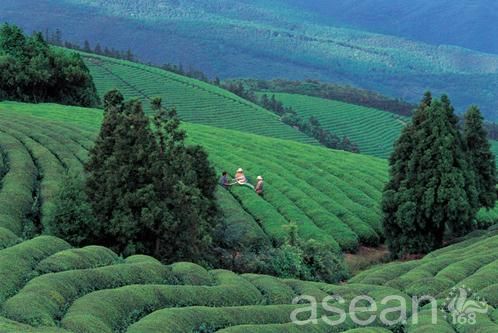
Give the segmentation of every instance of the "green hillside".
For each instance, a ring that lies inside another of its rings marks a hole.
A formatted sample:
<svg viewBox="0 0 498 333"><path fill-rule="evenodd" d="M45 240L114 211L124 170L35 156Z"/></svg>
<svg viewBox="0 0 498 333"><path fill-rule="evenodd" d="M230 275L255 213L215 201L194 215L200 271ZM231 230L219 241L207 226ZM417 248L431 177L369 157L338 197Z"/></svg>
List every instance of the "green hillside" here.
<svg viewBox="0 0 498 333"><path fill-rule="evenodd" d="M18 332L54 333L59 332L97 333L118 332L152 333L219 332L227 333L280 332L347 332L351 329L361 328L352 332L370 333L374 332L387 333L392 331L382 328L381 320L377 320L363 328L349 319L335 326L329 326L323 321L302 326L291 323L291 312L306 305L291 305L296 296L308 295L320 302L328 295L339 295L345 300L345 304L333 303L337 307L345 310L349 317L349 304L355 296L367 295L378 303L377 310L356 313L363 320L373 314L378 316L383 309L399 306L399 300L380 303L385 297L393 295L401 297L411 304L409 296L429 292L442 302L454 286L465 286L484 296L491 307L487 314L480 314L475 325L451 325L438 310L438 323L430 326L430 310L422 307L418 323L412 324L413 309L409 304L404 332L413 333L442 332L454 333L467 332L491 333L497 331L498 302L497 293L498 235L486 234L432 253L420 260L378 266L357 276L347 284L338 285L277 278L252 274L237 275L227 270L207 270L195 264L177 263L166 266L151 257L136 255L124 259L104 247L90 246L76 250L59 238L43 236L22 242L14 237L7 243L1 241L0 260L0 309L0 332ZM338 315L319 307L318 313L337 321ZM386 317L392 320L399 318L399 313L394 312ZM309 319L309 310L305 315L300 320Z"/></svg>
<svg viewBox="0 0 498 333"><path fill-rule="evenodd" d="M303 239L314 239L330 245L338 250L353 251L361 244L376 245L381 241L380 208L381 190L387 178L387 169L385 160L276 139L201 125L185 123L190 142L201 144L208 150L211 160L219 171L226 170L233 174L235 169L243 167L252 182L259 174L266 178L265 199L261 198L248 188L234 187L228 197L226 192L221 193L231 208L240 210L234 201L240 202L244 211L249 212L253 232L257 235L263 235L276 244L281 244L288 235L284 227L292 222L298 224L298 232ZM61 181L60 175L67 169L80 170L101 122L102 112L98 110L43 104L37 105L6 102L0 104L0 130L2 149L8 156L10 168L4 179L0 202L10 202L15 195L15 205L0 205L0 214L5 214L6 218L1 220L2 226L19 235L27 230L22 215L40 203L41 223L49 230L55 192ZM33 193L40 193L41 200L33 201Z"/></svg>
<svg viewBox="0 0 498 333"><path fill-rule="evenodd" d="M314 1L271 0L267 1L219 0L174 1L170 0L122 0L118 1L98 0L2 0L0 4L0 20L19 24L27 31L43 31L58 28L63 31L63 38L82 44L85 39L90 41L93 48L98 44L124 50L130 48L143 61L157 64L182 63L223 79L248 77L263 79L283 78L300 80L310 78L331 82L348 84L417 102L425 90L429 89L436 95L448 92L459 111L474 103L480 105L488 119L496 121L498 56L455 46L446 35L436 46L415 40L396 37L389 29L381 34L373 33L352 27L359 26L352 22L333 21L342 14L366 11L358 16L361 21L365 17L377 27L389 24L378 18L384 15L395 18L395 24L418 22L421 17L447 29L437 29L438 34L458 26L438 23L461 17L461 6L448 1L430 6L413 4L405 6L387 5L385 0L372 11L360 4L351 10L347 4L337 5ZM484 26L483 22L494 22L489 2L479 5L481 12L472 26ZM443 16L420 14L425 10L435 7ZM469 16L458 22L468 31ZM406 9L415 7L421 9L406 16ZM481 37L481 42L491 45L490 38ZM329 15L326 8L340 8L335 12ZM424 34L430 24L416 30ZM462 34L458 33L456 39L461 40ZM309 9L315 6L319 6L317 11Z"/></svg>
<svg viewBox="0 0 498 333"><path fill-rule="evenodd" d="M213 85L156 68L125 61L90 55L84 55L85 63L89 68L96 84L98 92L102 96L108 91L114 88L119 89L126 98L138 98L142 100L146 111L150 109L148 99L159 96L163 98L165 106L175 106L180 117L184 121L240 131L306 143L315 143L314 139L310 138L293 128L282 123L276 115L229 92Z"/></svg>
<svg viewBox="0 0 498 333"><path fill-rule="evenodd" d="M321 98L295 94L264 92L268 95L275 95L276 99L282 102L285 106L289 106L301 116L306 119L312 116L316 117L320 122L322 126L341 137L346 135L353 142L359 146L361 153L383 158L389 158L393 145L408 118L397 115L392 113L379 110Z"/></svg>

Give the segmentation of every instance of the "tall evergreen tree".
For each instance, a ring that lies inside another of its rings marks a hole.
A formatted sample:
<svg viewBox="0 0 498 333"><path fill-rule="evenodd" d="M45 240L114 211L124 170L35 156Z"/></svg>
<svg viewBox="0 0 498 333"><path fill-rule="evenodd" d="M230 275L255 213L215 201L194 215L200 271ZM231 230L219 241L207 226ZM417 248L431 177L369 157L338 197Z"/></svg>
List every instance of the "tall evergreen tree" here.
<svg viewBox="0 0 498 333"><path fill-rule="evenodd" d="M148 117L144 113L138 101L124 102L121 94L117 91L111 91L104 97L105 115L101 130L86 166L87 175L86 192L91 203L93 212L98 222L98 243L108 246L121 253L129 254L137 252L153 255L166 261L176 261L181 260L198 261L205 257L211 243L211 235L218 220L218 210L214 197L216 182L215 172L208 160L208 155L201 147L185 145L186 133L180 127L180 122L174 109L166 110L162 108L160 99L155 99L152 103L152 108L158 112L154 120L155 130L153 131Z"/></svg>
<svg viewBox="0 0 498 333"><path fill-rule="evenodd" d="M186 132L180 128L180 122L174 109L167 110L163 108L160 99L154 99L151 106L156 112L154 122L158 139L160 156L158 161L159 173L162 177L158 191L160 197L165 198L162 202L166 206L165 210L168 211L173 222L166 236L160 240L161 256L179 260L190 258L198 259L202 257L211 243L211 235L218 221L219 214L214 195L216 187L216 176L215 171L208 160L208 156L204 149L198 146L185 146Z"/></svg>
<svg viewBox="0 0 498 333"><path fill-rule="evenodd" d="M141 226L148 222L150 215L147 209L153 204L149 199L155 197L153 191L150 171L157 148L153 134L147 117L142 110L141 103L137 101L122 103L122 98L120 94L114 91L106 95L105 100L107 107L103 124L95 147L91 152L89 162L86 167L88 178L86 189L95 214L101 226L102 242L120 252L131 253L138 251L148 252L146 246L139 239Z"/></svg>
<svg viewBox="0 0 498 333"><path fill-rule="evenodd" d="M427 93L415 113L412 123L405 128L396 145L390 160L390 180L385 189L383 197L384 226L387 242L393 256L398 257L408 254L425 253L441 246L446 232L456 235L460 235L470 230L473 225L473 220L478 209L478 193L475 186L474 172L469 167L469 161L465 154L462 137L457 125L458 120L448 98L444 96L439 100L433 101L431 95Z"/></svg>
<svg viewBox="0 0 498 333"><path fill-rule="evenodd" d="M476 185L479 192L479 201L481 206L487 208L494 208L497 199L496 190L496 162L494 154L491 151L491 146L488 140L486 131L484 127L483 120L484 120L478 107L473 106L464 114L464 130L463 134L467 152L470 158L471 163L476 176Z"/></svg>

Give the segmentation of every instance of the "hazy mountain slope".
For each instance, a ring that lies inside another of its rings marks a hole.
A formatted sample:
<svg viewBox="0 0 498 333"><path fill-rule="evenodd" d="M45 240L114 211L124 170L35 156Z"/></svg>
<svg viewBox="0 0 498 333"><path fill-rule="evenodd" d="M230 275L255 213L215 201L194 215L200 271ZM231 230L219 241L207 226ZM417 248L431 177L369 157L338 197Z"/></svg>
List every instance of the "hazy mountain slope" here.
<svg viewBox="0 0 498 333"><path fill-rule="evenodd" d="M351 84L416 102L427 88L438 94L445 92L450 94L455 104L461 109L472 103L480 104L489 118L497 119L498 99L498 56L486 54L455 47L429 45L389 36L333 27L311 11L302 10L289 3L280 1L259 1L197 0L193 1L175 0L116 0L112 1L96 0L20 0L3 0L0 4L0 19L22 24L28 30L61 27L66 38L81 43L86 39L116 48L131 48L145 60L160 63L168 62L189 64L222 78L235 77L273 78L278 77L294 79L313 78Z"/></svg>
<svg viewBox="0 0 498 333"><path fill-rule="evenodd" d="M496 37L498 33L498 2L491 0L440 0L436 1L424 0L334 0L286 0L282 2L293 4L297 8L311 11L317 15L323 22L344 25L380 33L401 36L434 44L450 44L487 52L498 53L498 41Z"/></svg>

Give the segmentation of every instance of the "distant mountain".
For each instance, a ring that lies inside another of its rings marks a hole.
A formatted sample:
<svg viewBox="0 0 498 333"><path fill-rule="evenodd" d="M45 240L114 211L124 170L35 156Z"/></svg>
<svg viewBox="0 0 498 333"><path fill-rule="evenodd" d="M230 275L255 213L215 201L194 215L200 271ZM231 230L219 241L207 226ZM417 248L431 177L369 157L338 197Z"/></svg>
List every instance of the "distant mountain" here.
<svg viewBox="0 0 498 333"><path fill-rule="evenodd" d="M498 54L498 1L493 0L356 0L282 0L282 2L293 5L297 8L315 13L322 23L342 25L378 33L400 36L433 44L448 44L460 46L480 51Z"/></svg>
<svg viewBox="0 0 498 333"><path fill-rule="evenodd" d="M249 77L267 79L276 78L299 79L311 78L357 86L416 102L427 88L437 94L447 92L461 112L470 104L479 104L489 119L498 120L498 55L482 53L454 46L436 46L396 37L340 27L345 25L353 26L353 20L344 23L341 17L329 14L345 9L346 4L354 1L343 1L343 7L334 7L327 1L267 0L30 0L1 0L0 5L0 20L19 24L29 31L61 28L65 39L81 43L86 40L119 49L130 48L144 60L159 64L169 62L190 65L222 78ZM354 18L354 8L365 2L364 16L371 16L367 2L355 0L349 17ZM394 12L384 20L387 26L400 18ZM401 0L396 3L410 3Z"/></svg>

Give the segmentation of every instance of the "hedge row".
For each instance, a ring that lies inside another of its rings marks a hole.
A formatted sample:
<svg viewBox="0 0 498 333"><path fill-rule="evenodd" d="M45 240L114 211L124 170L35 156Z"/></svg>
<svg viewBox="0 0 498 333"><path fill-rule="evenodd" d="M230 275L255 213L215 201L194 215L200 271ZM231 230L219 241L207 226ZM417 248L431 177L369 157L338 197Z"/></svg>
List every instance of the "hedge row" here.
<svg viewBox="0 0 498 333"><path fill-rule="evenodd" d="M233 248L258 249L269 247L271 243L269 239L253 217L243 210L241 206L230 192L219 187L215 194L219 205L222 209L225 223L224 236L225 241Z"/></svg>
<svg viewBox="0 0 498 333"><path fill-rule="evenodd" d="M414 318L410 318L406 326L406 332L409 333L455 333L455 331L452 326L452 325L448 323L442 312L438 308L436 311L436 317L437 319L436 324L433 324L433 317L432 310L422 310L418 312L418 318L414 324L413 319Z"/></svg>
<svg viewBox="0 0 498 333"><path fill-rule="evenodd" d="M238 158L244 160L244 167L249 168L254 175L259 174L265 175L267 180L264 199L257 196L249 188L245 187L234 186L232 192L252 215L261 220L266 232L274 238L277 243L282 243L287 237L285 226L290 222L298 224L298 232L301 237L305 239L314 239L329 245L337 251L341 251L332 233L328 233L320 229L308 215L290 199L291 194L301 200L303 205L309 204L312 200L303 192L298 188L287 181L278 183L274 176L267 175L272 169L262 170L262 165L256 163L249 165L246 159L250 152L239 152L236 154L228 153L235 148L226 147L222 153L214 151L210 151L210 158L216 166L222 166L230 170L234 170L241 166L242 161L237 163ZM356 248L358 244L357 236L352 232L350 228L341 223L335 229L336 235L343 235L344 241L342 247ZM201 140L209 144L209 140L203 137ZM340 229L341 224L344 228ZM323 213L324 209L320 208Z"/></svg>
<svg viewBox="0 0 498 333"><path fill-rule="evenodd" d="M37 326L41 325L48 326L55 326L57 320L63 316L66 309L77 299L96 290L119 287L131 284L156 284L169 283L174 280L173 275L170 268L159 264L144 263L136 264L121 264L99 268L68 271L43 275L35 278L28 282L26 286L14 296L5 302L3 309L4 314L9 318L27 324Z"/></svg>
<svg viewBox="0 0 498 333"><path fill-rule="evenodd" d="M244 279L231 272L221 270L211 271L218 283L216 286L133 285L115 289L102 290L87 295L75 301L62 321L62 327L75 332L95 332L102 333L107 332L124 331L128 325L147 314L160 309L173 307L186 307L200 305L213 307L243 305L258 304L263 301L263 297L257 289Z"/></svg>
<svg viewBox="0 0 498 333"><path fill-rule="evenodd" d="M120 262L120 259L116 253L109 249L101 246L88 246L80 249L72 249L59 252L42 261L37 265L36 269L40 274L53 273L71 270L81 269L96 268L115 264Z"/></svg>
<svg viewBox="0 0 498 333"><path fill-rule="evenodd" d="M63 175L65 170L59 159L49 149L25 134L10 127L16 127L9 123L9 128L5 131L23 142L30 151L33 157L37 161L41 178L40 188L41 198L41 223L47 233L51 233L49 227L52 221L55 207L55 197L61 184L61 175Z"/></svg>
<svg viewBox="0 0 498 333"><path fill-rule="evenodd" d="M255 324L257 325L275 323L286 323L290 321L290 315L293 310L303 306L295 305L271 305L267 306L253 306L231 307L214 308L210 307L192 307L175 309L175 308L156 311L129 327L127 332L132 333L151 333L158 332L171 333L202 332L202 330L209 332L213 332L226 327L245 324ZM102 333L109 332L101 330Z"/></svg>
<svg viewBox="0 0 498 333"><path fill-rule="evenodd" d="M71 333L63 329L51 327L42 327L34 328L28 325L21 324L3 317L0 317L0 332L5 333L20 333L18 332L27 333Z"/></svg>
<svg viewBox="0 0 498 333"><path fill-rule="evenodd" d="M249 281L261 292L265 299L265 304L290 304L296 295L293 289L283 281L280 279L270 276L254 274L243 274L242 276Z"/></svg>
<svg viewBox="0 0 498 333"><path fill-rule="evenodd" d="M33 268L42 260L56 253L70 248L70 245L64 241L55 237L45 236L41 236L0 251L0 305L2 305L7 298L15 294L26 282L30 280L35 273Z"/></svg>
<svg viewBox="0 0 498 333"><path fill-rule="evenodd" d="M497 267L498 253L494 250L498 244L498 236L493 236L493 232L481 233L476 236L432 253L420 260L416 260L404 263L392 263L375 267L359 274L349 281L356 283L363 283L389 286L406 292L411 295L421 295L444 296L453 286L464 284L470 287L476 292L498 282L497 277L490 272Z"/></svg>
<svg viewBox="0 0 498 333"><path fill-rule="evenodd" d="M146 97L160 96L170 106L175 106L181 119L185 121L258 134L306 143L313 143L317 142L302 133L280 122L276 115L225 90L210 84L178 75L159 69L123 61L118 61L106 58L97 58L85 55L86 63L94 77L97 90L101 96L111 88L119 86L126 98L140 98L144 101L146 111L151 111ZM195 100L191 96L195 94ZM243 118L243 123L239 120Z"/></svg>
<svg viewBox="0 0 498 333"><path fill-rule="evenodd" d="M86 155L84 150L81 146L60 133L58 129L50 131L48 129L44 124L31 117L9 117L0 118L5 123L11 128L15 130L35 141L49 150L66 169L78 172L82 170L82 164L80 158L78 157Z"/></svg>
<svg viewBox="0 0 498 333"><path fill-rule="evenodd" d="M7 229L19 236L22 234L24 226L24 220L31 210L33 203L32 189L36 178L37 172L36 168L27 149L19 140L3 131L3 127L0 127L0 145L3 151L8 154L10 171L4 177L2 181L2 187L0 190L0 227Z"/></svg>
<svg viewBox="0 0 498 333"><path fill-rule="evenodd" d="M9 247L18 243L22 240L21 239L11 231L5 228L1 227L0 228L0 250Z"/></svg>
<svg viewBox="0 0 498 333"><path fill-rule="evenodd" d="M221 165L229 160L232 167L243 164L251 173L267 175L267 187L265 199L278 209L288 220L301 221L304 229L316 225L320 231L334 237L344 250L354 250L358 245L358 237L364 242L373 244L378 243L379 237L370 225L351 212L358 210L365 210L366 208L354 202L337 188L337 184L330 182L324 177L315 177L311 174L315 170L308 160L309 150L307 146L294 145L294 151L287 154L301 154L306 158L307 168L294 166L299 162L287 163L285 169L282 164L273 161L281 161L287 153L282 147L275 155L274 146L267 147L267 142L253 142L260 138L234 138L233 142L225 143L226 148L209 153L216 165ZM203 142L209 147L217 144L215 137L195 132L195 138ZM378 224L379 217L368 219ZM285 147L285 142L274 143ZM268 158L269 154L273 154L276 158ZM239 148L235 148L239 139L240 142ZM325 188L333 186L334 190ZM271 147L272 151L265 151ZM256 152L251 154L252 149ZM315 238L320 236L311 235Z"/></svg>

